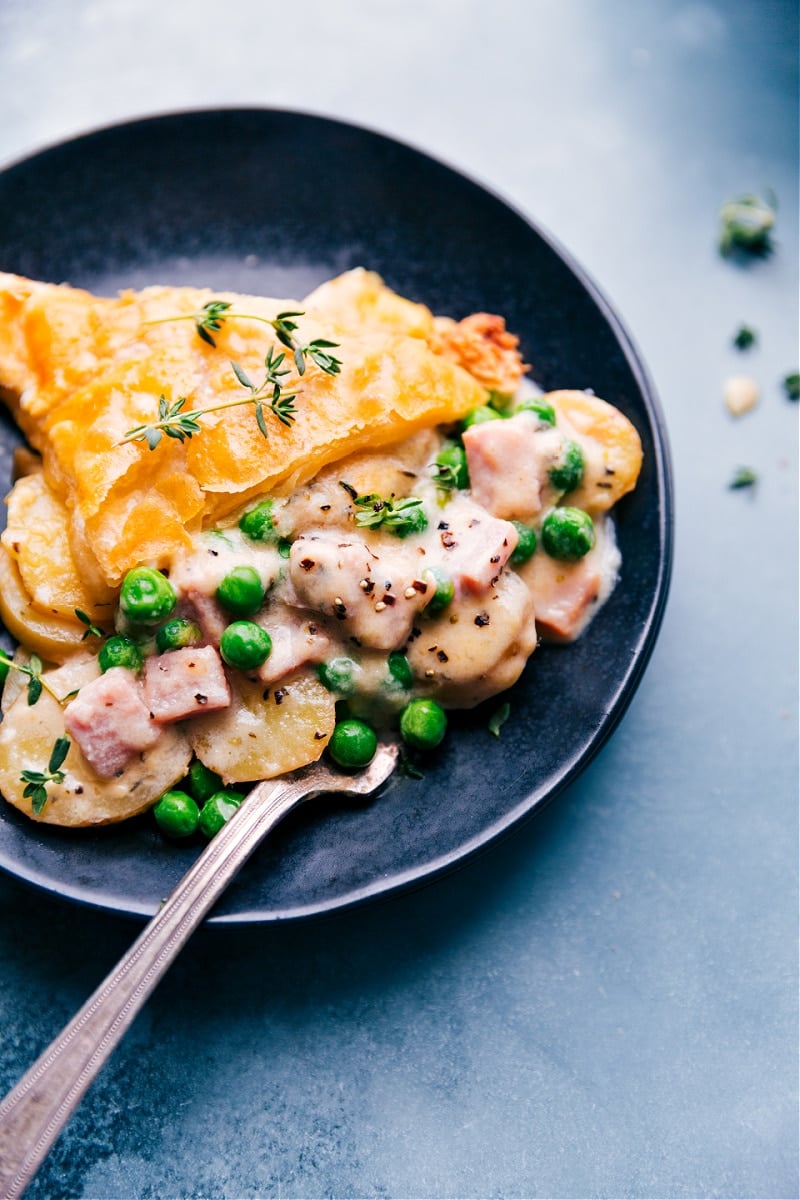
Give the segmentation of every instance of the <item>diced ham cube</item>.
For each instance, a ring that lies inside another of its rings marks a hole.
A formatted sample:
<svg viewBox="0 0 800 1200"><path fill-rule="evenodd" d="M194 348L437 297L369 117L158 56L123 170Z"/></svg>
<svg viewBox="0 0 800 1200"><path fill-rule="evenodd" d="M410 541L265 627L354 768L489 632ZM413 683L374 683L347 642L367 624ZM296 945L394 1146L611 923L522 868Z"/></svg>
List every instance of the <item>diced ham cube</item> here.
<svg viewBox="0 0 800 1200"><path fill-rule="evenodd" d="M554 559L539 550L519 572L529 588L533 600L536 622L543 640L562 643L574 641L583 631L613 590L620 566L620 556L611 522L598 520L595 524L596 540L593 550L576 562L567 562Z"/></svg>
<svg viewBox="0 0 800 1200"><path fill-rule="evenodd" d="M595 564L583 559L575 563L557 562L542 555L538 563L531 588L537 627L545 641L568 642L575 640L588 622L599 600L601 581L601 575Z"/></svg>
<svg viewBox="0 0 800 1200"><path fill-rule="evenodd" d="M64 711L65 728L96 773L105 778L111 778L121 773L132 757L154 745L160 734L159 725L151 719L140 682L133 671L120 667L114 667L81 688L76 698L67 705Z"/></svg>
<svg viewBox="0 0 800 1200"><path fill-rule="evenodd" d="M144 674L144 693L149 712L157 723L168 723L226 708L230 705L231 695L221 658L213 646L179 648L146 660Z"/></svg>
<svg viewBox="0 0 800 1200"><path fill-rule="evenodd" d="M467 458L471 491L475 501L497 517L528 520L540 513L548 499L549 469L559 460L563 441L560 433L550 427L542 429L533 415L524 412L508 419L489 421L471 426L462 435Z"/></svg>
<svg viewBox="0 0 800 1200"><path fill-rule="evenodd" d="M185 590L179 597L177 615L193 621L199 626L203 639L208 643L218 645L230 619L221 606L214 597L188 585Z"/></svg>
<svg viewBox="0 0 800 1200"><path fill-rule="evenodd" d="M438 542L426 561L428 566L442 568L453 580L457 594L483 592L497 582L508 559L515 549L518 539L517 530L511 523L494 517L465 497L458 496L451 500L442 511L442 517L437 530Z"/></svg>
<svg viewBox="0 0 800 1200"><path fill-rule="evenodd" d="M342 624L342 632L367 648L391 650L403 644L410 633L415 616L430 598L432 582L423 577L429 564L419 548L393 538L377 539L369 544L340 534L322 531L297 538L291 547L289 573L293 594L291 603L314 610Z"/></svg>
<svg viewBox="0 0 800 1200"><path fill-rule="evenodd" d="M263 613L263 623L270 633L272 640L272 649L269 656L258 670L257 674L260 681L266 684L272 684L309 663L323 662L331 653L332 640L322 621L312 618L308 613L277 605Z"/></svg>

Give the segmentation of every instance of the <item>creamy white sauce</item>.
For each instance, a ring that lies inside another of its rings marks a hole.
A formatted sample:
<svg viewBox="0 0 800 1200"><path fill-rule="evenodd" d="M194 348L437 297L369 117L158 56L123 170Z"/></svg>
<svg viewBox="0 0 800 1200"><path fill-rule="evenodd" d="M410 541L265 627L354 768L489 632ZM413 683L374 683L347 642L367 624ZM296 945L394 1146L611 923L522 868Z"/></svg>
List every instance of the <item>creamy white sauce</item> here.
<svg viewBox="0 0 800 1200"><path fill-rule="evenodd" d="M449 707L469 707L515 683L539 637L570 641L581 634L615 587L621 561L610 519L595 518L596 547L576 564L550 559L540 545L530 562L517 568L508 561L518 538L515 526L480 507L468 491L442 491L436 484L435 457L447 439L441 430L393 449L390 467L385 456L375 456L375 473L370 477L370 455L341 462L292 495L275 502L274 521L285 544L251 542L236 526L196 536L192 552L175 560L169 575L179 597L179 610L197 618L207 640L216 643L230 619L214 596L221 580L235 565L253 565L266 589L264 605L251 619L271 633L274 657L252 676L270 684L304 666L349 660L347 694L352 707L374 717L391 713L416 695L433 696ZM426 530L400 538L383 528L364 528L357 523L359 509L346 487L349 471L386 500L412 494L420 499L428 521ZM539 511L515 513L507 498L502 511L537 528L558 498L545 477L563 434L547 426L536 433L543 447L539 465L543 474ZM428 610L438 575L453 579L453 601L435 617ZM413 676L412 682L397 680L388 667L391 652L404 654ZM519 398L540 394L527 380L520 387ZM537 604L542 618L537 632Z"/></svg>

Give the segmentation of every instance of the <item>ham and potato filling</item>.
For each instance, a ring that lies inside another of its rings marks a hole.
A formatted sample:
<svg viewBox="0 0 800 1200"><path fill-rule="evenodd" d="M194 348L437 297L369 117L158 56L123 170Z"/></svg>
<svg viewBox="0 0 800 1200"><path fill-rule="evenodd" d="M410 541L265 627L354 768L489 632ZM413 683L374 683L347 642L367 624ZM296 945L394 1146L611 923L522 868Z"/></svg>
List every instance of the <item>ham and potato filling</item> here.
<svg viewBox="0 0 800 1200"><path fill-rule="evenodd" d="M41 460L13 487L0 548L0 616L21 644L4 694L0 744L0 787L6 799L34 819L65 825L112 822L141 811L182 778L193 755L229 784L270 777L318 759L332 734L339 702L377 728L391 727L410 700L430 697L446 708L469 708L514 684L540 639L569 643L582 633L613 588L621 566L608 511L637 481L642 449L632 424L615 407L585 392L563 391L540 396L526 383L517 341L499 316L475 314L458 323L399 297L370 272L353 271L324 285L302 303L224 296L230 315L209 345L192 324L212 295L189 289L149 289L110 300L0 274L0 388ZM281 350L269 324L282 310L297 314L311 334L335 344L341 370L325 374L309 356L302 377L289 355L282 385L295 394L296 418L277 422L243 403L240 373L255 380L269 346ZM126 581L144 566L161 581L170 602L158 620L133 619L124 602ZM205 417L188 436L125 440L180 397ZM22 787L24 767L42 770L55 738L69 737L70 751L38 812ZM16 676L40 660L45 690L34 704ZM127 665L113 665L102 649L121 640L134 648ZM249 589L244 599L229 584L243 578ZM167 621L180 629L181 642L167 639Z"/></svg>

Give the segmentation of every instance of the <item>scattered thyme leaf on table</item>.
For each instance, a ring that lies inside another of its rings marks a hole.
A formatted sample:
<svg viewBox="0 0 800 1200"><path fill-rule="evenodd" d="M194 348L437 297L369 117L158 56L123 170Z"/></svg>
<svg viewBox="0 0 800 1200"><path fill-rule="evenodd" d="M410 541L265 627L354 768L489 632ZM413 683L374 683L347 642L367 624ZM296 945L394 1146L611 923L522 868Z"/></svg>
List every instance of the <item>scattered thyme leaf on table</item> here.
<svg viewBox="0 0 800 1200"><path fill-rule="evenodd" d="M741 325L732 340L734 346L741 351L746 351L753 347L758 341L758 335L756 330L746 325Z"/></svg>
<svg viewBox="0 0 800 1200"><path fill-rule="evenodd" d="M728 485L730 490L752 488L758 483L758 475L752 468L740 466L735 471Z"/></svg>
<svg viewBox="0 0 800 1200"><path fill-rule="evenodd" d="M785 376L783 383L785 393L788 399L795 402L800 400L800 373L794 372Z"/></svg>
<svg viewBox="0 0 800 1200"><path fill-rule="evenodd" d="M753 194L746 194L728 201L720 209L720 228L719 249L726 257L736 250L755 257L764 257L772 251L772 235L776 221L777 199L774 193L768 188L764 197Z"/></svg>

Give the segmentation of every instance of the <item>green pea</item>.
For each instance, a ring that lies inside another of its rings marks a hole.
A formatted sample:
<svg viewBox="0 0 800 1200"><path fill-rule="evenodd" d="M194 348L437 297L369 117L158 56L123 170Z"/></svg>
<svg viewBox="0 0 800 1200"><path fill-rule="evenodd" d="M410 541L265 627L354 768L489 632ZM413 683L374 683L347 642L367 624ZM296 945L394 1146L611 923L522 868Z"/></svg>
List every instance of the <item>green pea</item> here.
<svg viewBox="0 0 800 1200"><path fill-rule="evenodd" d="M138 645L129 637L122 635L115 635L107 639L101 647L98 653L98 665L103 673L114 667L124 667L137 672L141 670L143 661L142 653Z"/></svg>
<svg viewBox="0 0 800 1200"><path fill-rule="evenodd" d="M580 445L569 438L564 440L560 462L550 469L549 476L552 485L565 493L571 492L580 484L584 470L584 456Z"/></svg>
<svg viewBox="0 0 800 1200"><path fill-rule="evenodd" d="M278 553L283 558L288 559L290 556L292 543L289 538L279 538L277 544Z"/></svg>
<svg viewBox="0 0 800 1200"><path fill-rule="evenodd" d="M233 815L242 802L242 795L230 789L223 789L214 793L204 804L199 815L199 830L206 838L212 838Z"/></svg>
<svg viewBox="0 0 800 1200"><path fill-rule="evenodd" d="M373 729L363 721L354 719L347 719L336 723L327 751L337 764L346 768L359 768L365 766L372 760L377 748L377 737Z"/></svg>
<svg viewBox="0 0 800 1200"><path fill-rule="evenodd" d="M270 498L261 501L253 508L244 513L238 523L239 529L251 540L261 542L271 542L276 539L274 513L273 515L274 502Z"/></svg>
<svg viewBox="0 0 800 1200"><path fill-rule="evenodd" d="M341 656L319 664L317 668L317 674L320 681L328 690L343 696L350 696L355 689L354 673L356 669L356 663L349 657Z"/></svg>
<svg viewBox="0 0 800 1200"><path fill-rule="evenodd" d="M518 521L511 521L519 534L517 544L510 557L511 564L517 566L528 562L535 552L537 547L537 537L536 532L533 528Z"/></svg>
<svg viewBox="0 0 800 1200"><path fill-rule="evenodd" d="M264 601L265 591L261 578L255 568L249 565L238 565L224 576L216 590L216 596L222 606L236 616L248 616L258 611Z"/></svg>
<svg viewBox="0 0 800 1200"><path fill-rule="evenodd" d="M492 420L502 419L501 414L487 404L474 409L462 420L461 425L462 431L467 429L474 425L483 423Z"/></svg>
<svg viewBox="0 0 800 1200"><path fill-rule="evenodd" d="M430 572L435 578L435 590L425 609L426 614L438 615L453 601L455 594L455 588L452 579L438 568L432 568Z"/></svg>
<svg viewBox="0 0 800 1200"><path fill-rule="evenodd" d="M428 699L414 699L406 706L400 717L400 732L403 739L411 748L421 750L433 749L440 744L445 735L447 727L447 718L445 712L436 701Z"/></svg>
<svg viewBox="0 0 800 1200"><path fill-rule="evenodd" d="M591 517L582 510L570 507L559 507L551 510L545 518L541 530L543 548L553 558L566 561L577 561L589 552L595 544L594 526Z"/></svg>
<svg viewBox="0 0 800 1200"><path fill-rule="evenodd" d="M180 839L192 836L197 830L200 817L200 811L195 800L185 792L178 790L170 790L162 796L153 809L155 820L162 833L171 838Z"/></svg>
<svg viewBox="0 0 800 1200"><path fill-rule="evenodd" d="M412 687L414 681L413 672L408 658L402 652L396 651L389 654L388 659L388 666L390 675L394 681L404 689L408 689Z"/></svg>
<svg viewBox="0 0 800 1200"><path fill-rule="evenodd" d="M451 475L456 488L465 489L469 487L469 477L466 453L463 447L457 443L447 443L438 454L435 461L437 466L444 469L440 474Z"/></svg>
<svg viewBox="0 0 800 1200"><path fill-rule="evenodd" d="M176 605L176 595L169 581L160 571L147 567L137 567L127 572L122 583L119 602L122 613L131 623L145 626L157 624L169 617Z"/></svg>
<svg viewBox="0 0 800 1200"><path fill-rule="evenodd" d="M556 425L556 415L554 407L548 401L541 399L530 399L520 403L516 410L516 413L528 412L533 414L539 418L540 422L552 426Z"/></svg>
<svg viewBox="0 0 800 1200"><path fill-rule="evenodd" d="M223 659L228 665L244 670L250 670L259 667L270 655L272 648L272 641L268 632L253 622L242 620L228 625L222 635L220 643L220 652Z"/></svg>
<svg viewBox="0 0 800 1200"><path fill-rule="evenodd" d="M172 650L197 645L201 639L201 630L196 623L186 618L174 618L156 632L156 647L160 653Z"/></svg>
<svg viewBox="0 0 800 1200"><path fill-rule="evenodd" d="M222 785L221 777L207 767L201 761L196 759L191 763L188 773L189 786L196 801L201 804L205 803L213 794L221 789Z"/></svg>

